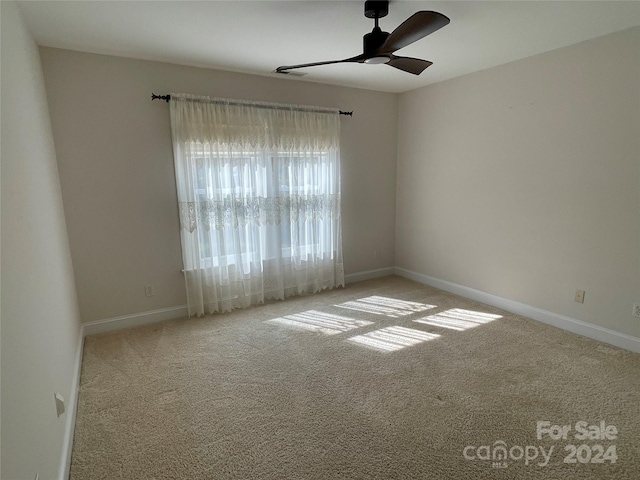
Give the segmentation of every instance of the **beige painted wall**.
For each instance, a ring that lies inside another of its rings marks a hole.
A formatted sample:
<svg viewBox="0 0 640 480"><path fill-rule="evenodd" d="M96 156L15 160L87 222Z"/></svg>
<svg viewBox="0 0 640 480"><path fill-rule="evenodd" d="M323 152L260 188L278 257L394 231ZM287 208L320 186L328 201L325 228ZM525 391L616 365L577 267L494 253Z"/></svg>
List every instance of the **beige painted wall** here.
<svg viewBox="0 0 640 480"><path fill-rule="evenodd" d="M1 309L1 479L33 479L38 472L41 480L57 478L63 450L63 439L68 412L57 418L53 391L60 392L68 402L70 398L80 337L80 323L53 141L47 107L47 102L37 46L28 32L14 3L3 1L1 5L1 197L2 234Z"/></svg>
<svg viewBox="0 0 640 480"><path fill-rule="evenodd" d="M640 319L631 316L633 302L640 303L640 49L640 28L635 28L402 94L399 101L399 138L397 192L396 266L636 336L640 336ZM584 305L573 302L575 289L587 290Z"/></svg>
<svg viewBox="0 0 640 480"><path fill-rule="evenodd" d="M397 133L397 95L296 81L289 78L270 78L47 48L42 48L41 53L60 174L66 216L81 313L84 322L182 305L186 303L181 261L179 228L173 168L168 104L150 100L151 93L179 92L233 98L334 107L355 112L353 118L342 118L343 244L346 274L394 266L396 137ZM152 283L157 291L155 297L144 297L144 283Z"/></svg>

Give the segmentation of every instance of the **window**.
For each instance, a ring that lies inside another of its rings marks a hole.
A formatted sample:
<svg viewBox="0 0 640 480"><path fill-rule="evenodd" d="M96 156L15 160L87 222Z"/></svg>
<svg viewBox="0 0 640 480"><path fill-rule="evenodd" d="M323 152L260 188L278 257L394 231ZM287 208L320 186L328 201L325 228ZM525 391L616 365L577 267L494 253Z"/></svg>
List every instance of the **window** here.
<svg viewBox="0 0 640 480"><path fill-rule="evenodd" d="M287 152L278 152L259 162L258 152L230 154L223 159L218 171L197 152L202 150L201 146L193 146L196 169L194 191L197 204L201 205L201 219L204 225L212 214L222 223L226 210L243 203L243 209L235 212L236 216L258 215L254 208L247 206L243 199L259 197L265 199L260 208L264 209L268 232L277 242L263 243L264 250L259 254L262 259L271 259L281 256L286 259L293 255L307 258L325 240L320 236L305 235L300 238L292 231L291 214L291 197L318 200L322 198L321 185L313 183L313 179L319 177L319 170L327 167L329 176L336 177L335 166L327 154L319 151L311 152L308 159L290 156ZM202 232L198 254L194 264L184 265L188 270L236 263L240 259L246 267L255 252L244 251L240 256L224 254L221 246L229 244L232 239L213 243L208 229ZM292 252L292 233L297 240L293 244L300 251ZM221 197L229 200L221 204L216 199ZM325 219L320 217L319 222L322 228ZM226 232L229 237L234 232ZM320 232L326 231L320 227Z"/></svg>

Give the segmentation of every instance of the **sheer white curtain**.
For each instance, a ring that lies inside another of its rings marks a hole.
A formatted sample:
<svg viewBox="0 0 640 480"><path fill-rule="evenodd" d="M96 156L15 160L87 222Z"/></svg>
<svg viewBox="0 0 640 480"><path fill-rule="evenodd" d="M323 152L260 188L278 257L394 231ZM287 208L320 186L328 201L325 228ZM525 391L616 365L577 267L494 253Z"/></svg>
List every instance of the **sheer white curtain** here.
<svg viewBox="0 0 640 480"><path fill-rule="evenodd" d="M340 203L339 111L325 109L172 94L170 102L172 135L189 315L221 312L262 302L344 285Z"/></svg>

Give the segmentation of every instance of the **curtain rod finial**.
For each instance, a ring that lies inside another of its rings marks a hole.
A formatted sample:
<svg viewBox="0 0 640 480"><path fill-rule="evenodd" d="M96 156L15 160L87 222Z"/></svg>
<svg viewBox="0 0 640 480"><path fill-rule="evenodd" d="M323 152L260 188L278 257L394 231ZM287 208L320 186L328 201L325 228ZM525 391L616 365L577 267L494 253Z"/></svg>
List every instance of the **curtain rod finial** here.
<svg viewBox="0 0 640 480"><path fill-rule="evenodd" d="M168 103L171 97L169 94L165 95L157 95L153 93L152 94L151 98L152 100L159 99L164 100Z"/></svg>

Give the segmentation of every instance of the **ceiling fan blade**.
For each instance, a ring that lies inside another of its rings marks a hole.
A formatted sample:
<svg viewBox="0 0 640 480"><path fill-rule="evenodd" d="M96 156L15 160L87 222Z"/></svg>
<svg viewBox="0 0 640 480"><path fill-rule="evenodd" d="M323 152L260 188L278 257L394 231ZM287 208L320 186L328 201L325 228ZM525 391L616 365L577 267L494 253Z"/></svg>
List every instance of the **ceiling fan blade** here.
<svg viewBox="0 0 640 480"><path fill-rule="evenodd" d="M428 67L433 64L432 62L420 59L408 57L404 57L392 55L391 58L387 64L393 67L406 72L411 73L415 75L419 75Z"/></svg>
<svg viewBox="0 0 640 480"><path fill-rule="evenodd" d="M410 17L393 31L379 50L379 53L391 53L404 47L434 32L450 23L450 19L444 15L437 12L429 11L420 11Z"/></svg>
<svg viewBox="0 0 640 480"><path fill-rule="evenodd" d="M288 66L282 66L278 67L275 71L277 73L285 73L289 70L308 67L324 65L340 63L363 62L366 56L363 55L357 55L359 56L348 58L348 59L329 61L318 62Z"/></svg>

